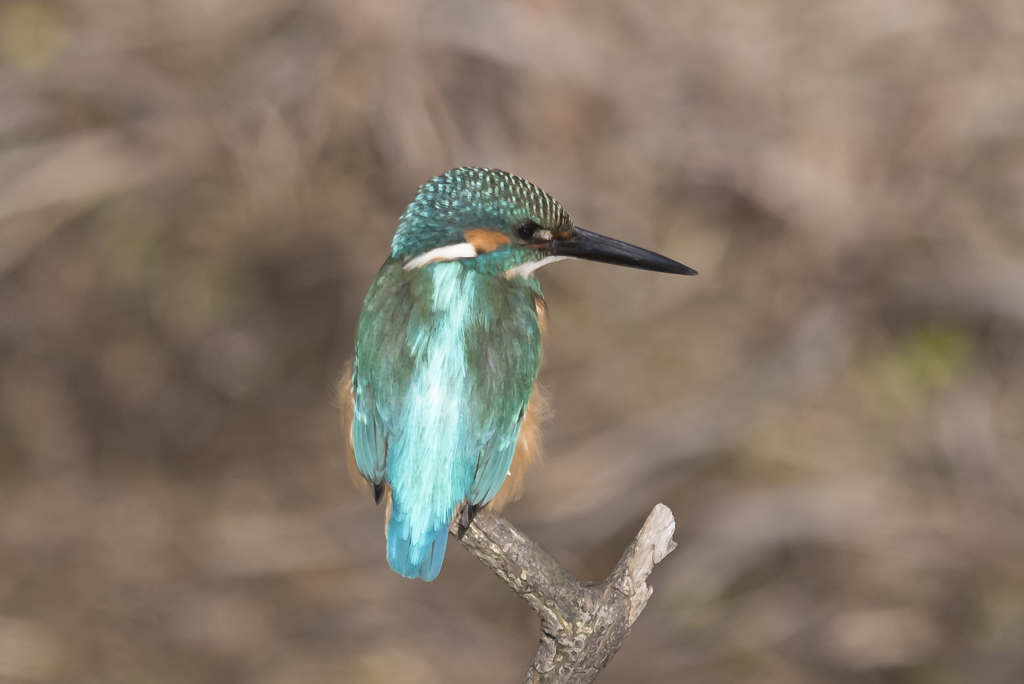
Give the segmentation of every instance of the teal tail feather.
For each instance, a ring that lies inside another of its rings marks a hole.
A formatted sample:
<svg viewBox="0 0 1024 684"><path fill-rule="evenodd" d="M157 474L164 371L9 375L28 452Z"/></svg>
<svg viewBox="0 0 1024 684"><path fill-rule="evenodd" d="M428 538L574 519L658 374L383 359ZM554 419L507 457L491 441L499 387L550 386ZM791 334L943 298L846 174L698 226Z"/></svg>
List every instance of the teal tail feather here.
<svg viewBox="0 0 1024 684"><path fill-rule="evenodd" d="M448 529L446 525L415 540L410 539L411 531L393 516L387 525L387 557L389 565L394 571L407 578L421 578L426 581L431 581L436 578L440 570L447 545Z"/></svg>

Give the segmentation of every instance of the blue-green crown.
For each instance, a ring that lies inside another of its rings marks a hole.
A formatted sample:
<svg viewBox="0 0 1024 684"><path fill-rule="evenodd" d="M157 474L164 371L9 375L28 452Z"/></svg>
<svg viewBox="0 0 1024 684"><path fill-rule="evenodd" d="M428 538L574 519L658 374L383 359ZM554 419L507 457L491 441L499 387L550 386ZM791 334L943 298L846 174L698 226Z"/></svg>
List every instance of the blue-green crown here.
<svg viewBox="0 0 1024 684"><path fill-rule="evenodd" d="M464 231L470 228L490 228L509 232L524 221L531 221L554 232L571 232L573 224L566 211L548 194L530 182L507 172L484 168L464 167L451 170L432 179L420 187L414 200L402 215L392 242L392 257L407 258L443 246L465 242Z"/></svg>

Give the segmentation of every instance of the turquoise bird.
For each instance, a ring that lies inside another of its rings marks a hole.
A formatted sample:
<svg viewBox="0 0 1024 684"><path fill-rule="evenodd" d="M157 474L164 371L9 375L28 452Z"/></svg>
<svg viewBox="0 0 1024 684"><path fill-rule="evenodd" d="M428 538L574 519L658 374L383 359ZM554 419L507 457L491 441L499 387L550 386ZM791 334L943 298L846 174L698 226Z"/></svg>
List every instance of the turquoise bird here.
<svg viewBox="0 0 1024 684"><path fill-rule="evenodd" d="M340 395L354 469L371 484L376 503L388 498L387 557L390 567L404 577L432 580L440 573L450 524L461 505L459 528L463 534L480 508L490 503L496 509L518 494L526 469L537 459L538 423L544 411L544 399L536 387L546 321L544 297L534 274L541 266L565 259L583 259L666 273L696 275L696 271L661 255L576 227L565 210L540 188L510 173L482 168L458 168L426 182L401 217L387 258L366 296L358 326L351 375L342 381Z"/></svg>

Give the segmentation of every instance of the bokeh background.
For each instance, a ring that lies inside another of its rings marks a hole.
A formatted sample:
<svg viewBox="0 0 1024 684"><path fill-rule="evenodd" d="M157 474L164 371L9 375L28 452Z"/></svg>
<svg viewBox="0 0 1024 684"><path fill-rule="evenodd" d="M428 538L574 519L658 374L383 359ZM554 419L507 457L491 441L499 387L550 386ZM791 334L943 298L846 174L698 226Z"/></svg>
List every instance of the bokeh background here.
<svg viewBox="0 0 1024 684"><path fill-rule="evenodd" d="M435 583L404 581L385 566L382 511L348 481L333 393L350 353L361 301L388 248L397 218L421 181L457 164L494 166L526 176L560 199L581 226L665 252L701 271L689 280L586 263L562 263L541 272L552 323L542 381L552 394L546 465L529 475L526 496L506 514L582 578L601 580L657 501L675 510L679 547L653 574L654 597L601 682L1019 683L1024 677L1024 8L1020 0L424 0L6 0L0 4L0 680L16 682L314 684L320 682L518 682L534 654L540 629L532 610L455 543Z"/></svg>

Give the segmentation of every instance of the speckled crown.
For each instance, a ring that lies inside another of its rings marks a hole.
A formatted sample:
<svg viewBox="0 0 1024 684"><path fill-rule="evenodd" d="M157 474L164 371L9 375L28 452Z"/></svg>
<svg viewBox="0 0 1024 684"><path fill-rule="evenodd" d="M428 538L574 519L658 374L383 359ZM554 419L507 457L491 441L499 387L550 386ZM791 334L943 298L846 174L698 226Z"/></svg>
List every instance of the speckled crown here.
<svg viewBox="0 0 1024 684"><path fill-rule="evenodd" d="M392 256L405 257L438 247L463 241L462 232L469 227L502 227L529 220L554 230L571 228L573 222L560 204L540 188L524 179L507 172L487 168L463 167L448 171L432 179L420 187L415 198L400 218L398 228L392 242Z"/></svg>

